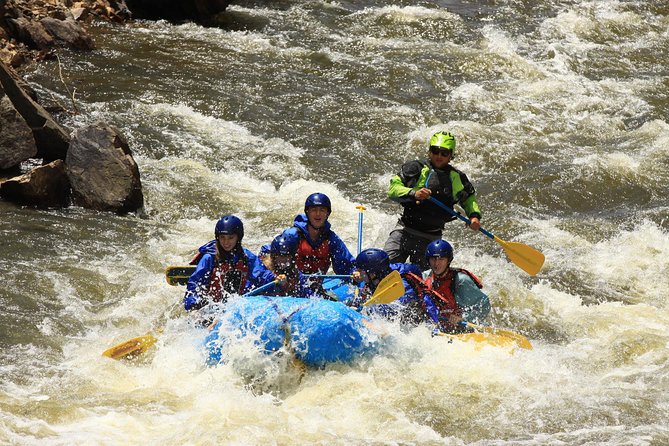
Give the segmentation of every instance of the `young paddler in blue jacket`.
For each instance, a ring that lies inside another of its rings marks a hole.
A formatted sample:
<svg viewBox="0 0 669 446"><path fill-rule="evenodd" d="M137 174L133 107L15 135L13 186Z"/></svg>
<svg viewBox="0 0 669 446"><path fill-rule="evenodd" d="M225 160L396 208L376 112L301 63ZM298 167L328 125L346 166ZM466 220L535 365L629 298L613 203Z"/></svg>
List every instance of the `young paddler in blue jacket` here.
<svg viewBox="0 0 669 446"><path fill-rule="evenodd" d="M365 308L368 313L381 315L391 320L399 320L402 325L415 325L423 321L424 317L419 298L410 281L406 280L407 275L411 274L417 276L421 276L421 270L417 265L405 263L390 263L388 254L383 250L376 248L370 248L362 251L356 258L357 275L364 284L357 301L352 301L351 306L358 307L372 296L377 288L378 284L394 270L399 272L405 286L405 294L394 302L387 304L373 305Z"/></svg>
<svg viewBox="0 0 669 446"><path fill-rule="evenodd" d="M438 132L432 136L429 142L429 159L409 161L402 165L399 173L391 178L388 193L389 198L400 203L403 207L403 213L386 242L384 248L389 255L391 262L405 262L409 257L411 262L420 265L423 271L429 268L424 255L427 245L432 241L441 239L444 224L456 218L428 200L431 196L451 209L456 203L462 207L471 221L470 228L477 231L480 227L481 212L477 202L475 189L465 174L449 164L455 156L456 141L454 136L447 132Z"/></svg>
<svg viewBox="0 0 669 446"><path fill-rule="evenodd" d="M299 239L296 255L296 266L303 274L326 274L331 266L336 275L350 275L355 269L354 258L342 240L332 229L328 219L332 211L331 201L325 194L317 192L309 195L305 201L304 214L297 215L294 220L293 226L298 229Z"/></svg>
<svg viewBox="0 0 669 446"><path fill-rule="evenodd" d="M288 228L281 234L275 237L269 246L269 256L265 258L266 265L272 272L274 276L269 282L276 278L279 282L269 291L264 294L268 296L286 296L308 298L317 296L316 292L310 286L310 281L298 269L296 265L295 256L299 242L299 236L296 228Z"/></svg>
<svg viewBox="0 0 669 446"><path fill-rule="evenodd" d="M200 257L196 269L190 277L187 284L187 289L183 300L186 311L201 309L210 302L225 302L231 294L241 295L269 281L274 280L274 276L252 252L241 245L244 234L244 229L242 221L234 215L226 215L217 222L214 233L215 239L200 248Z"/></svg>
<svg viewBox="0 0 669 446"><path fill-rule="evenodd" d="M425 255L432 271L422 285L417 285L423 296L423 303L426 313L439 330L448 333L467 331L460 323L462 321L480 324L488 315L491 309L490 301L487 295L481 291L482 285L479 279L470 272L459 268L451 268L451 263L453 259L453 248L446 240L437 240L429 243Z"/></svg>
<svg viewBox="0 0 669 446"><path fill-rule="evenodd" d="M355 260L343 241L332 229L328 219L332 211L331 201L324 193L313 193L305 199L304 213L297 215L294 219L293 226L296 230L299 238L296 253L296 266L303 274L326 274L331 266L336 275L350 275L355 269ZM262 246L259 256L263 257L269 253L270 244Z"/></svg>

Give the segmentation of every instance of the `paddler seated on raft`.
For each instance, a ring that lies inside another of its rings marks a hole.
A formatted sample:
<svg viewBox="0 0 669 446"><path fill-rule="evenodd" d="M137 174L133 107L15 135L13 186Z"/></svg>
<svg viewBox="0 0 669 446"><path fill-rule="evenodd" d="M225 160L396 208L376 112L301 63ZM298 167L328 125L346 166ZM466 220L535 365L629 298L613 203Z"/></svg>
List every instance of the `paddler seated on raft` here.
<svg viewBox="0 0 669 446"><path fill-rule="evenodd" d="M489 314L491 307L488 296L481 291L482 285L481 281L469 271L459 268L452 268L451 263L453 259L453 249L450 243L444 240L435 240L429 244L424 255L429 263L431 271L425 281L410 280L423 297L423 307L428 317L436 326L437 330L447 333L455 333L467 331L460 323L462 321L480 324Z"/></svg>
<svg viewBox="0 0 669 446"><path fill-rule="evenodd" d="M411 262L419 265L423 271L430 268L424 255L427 245L432 241L441 239L444 225L455 218L427 199L431 197L452 208L456 204L463 208L467 216L471 220L470 229L479 230L481 214L477 201L475 189L465 174L449 164L455 157L456 139L451 133L441 131L433 135L429 141L428 159L409 161L402 165L399 173L391 178L387 197L403 205L403 213L396 226L389 235L384 247L390 258L391 263L404 262L409 258Z"/></svg>
<svg viewBox="0 0 669 446"><path fill-rule="evenodd" d="M299 238L295 259L298 270L307 275L318 274L325 275L332 266L335 275L350 275L355 271L354 258L341 238L331 229L331 225L328 219L332 211L331 201L327 195L317 192L309 195L305 201L303 214L298 214L294 219L293 226L297 231ZM315 293L321 293L322 279L310 278L310 285ZM269 253L269 245L264 245L259 254L262 259Z"/></svg>
<svg viewBox="0 0 669 446"><path fill-rule="evenodd" d="M244 236L244 229L242 221L234 215L226 215L217 222L214 231L215 239L199 248L201 255L195 271L189 278L183 300L185 309L189 311L200 309L211 302L226 302L230 295L236 294L240 295L274 279L274 275L267 269L254 253L242 247L242 240Z"/></svg>
<svg viewBox="0 0 669 446"><path fill-rule="evenodd" d="M281 234L275 237L269 246L269 255L264 258L265 265L271 270L274 275L267 283L278 280L274 287L264 295L271 296L288 296L306 298L317 297L317 293L314 292L310 286L309 279L299 271L296 265L296 252L298 248L299 240L298 232L296 228L288 228Z"/></svg>
<svg viewBox="0 0 669 446"><path fill-rule="evenodd" d="M365 311L371 314L377 314L392 320L399 320L402 325L416 325L424 320L424 314L417 294L410 281L406 280L407 276L411 274L417 277L421 275L421 270L416 264L398 263L391 264L387 253L383 250L376 248L364 249L356 258L357 277L364 282L363 286L357 299L351 302L351 306L358 307L371 298L380 282L394 270L399 272L405 287L405 294L392 303L376 305L365 307Z"/></svg>

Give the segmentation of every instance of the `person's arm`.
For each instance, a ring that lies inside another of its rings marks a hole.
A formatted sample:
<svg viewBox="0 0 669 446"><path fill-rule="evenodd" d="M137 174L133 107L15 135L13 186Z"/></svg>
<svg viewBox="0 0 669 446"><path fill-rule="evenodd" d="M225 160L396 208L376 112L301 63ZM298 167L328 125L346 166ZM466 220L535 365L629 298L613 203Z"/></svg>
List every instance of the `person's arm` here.
<svg viewBox="0 0 669 446"><path fill-rule="evenodd" d="M464 210L471 223L467 225L472 229L476 231L480 229L481 212L477 201L475 188L464 173L454 168L453 169L450 175L452 184L453 198Z"/></svg>
<svg viewBox="0 0 669 446"><path fill-rule="evenodd" d="M264 264L257 256L250 251L245 249L245 253L247 256L249 264L249 276L245 288L245 292L251 291L253 289L257 288L274 280L275 276Z"/></svg>
<svg viewBox="0 0 669 446"><path fill-rule="evenodd" d="M461 273L457 273L456 281L455 294L456 301L462 312L463 319L468 322L479 324L487 317L491 309L490 301L487 295L481 291L471 278L467 274Z"/></svg>
<svg viewBox="0 0 669 446"><path fill-rule="evenodd" d="M411 161L404 164L401 168L400 173L391 178L387 195L391 200L401 203L409 203L416 200L416 193L424 187L426 178L426 172L430 169L419 161Z"/></svg>
<svg viewBox="0 0 669 446"><path fill-rule="evenodd" d="M340 275L351 275L355 270L355 259L341 238L332 231L329 239L330 247L330 254L332 261L332 267L335 274Z"/></svg>
<svg viewBox="0 0 669 446"><path fill-rule="evenodd" d="M468 218L476 218L480 220L481 216L481 211L476 198L476 191L466 175L458 170L454 169L451 172L451 180L454 200L463 208Z"/></svg>
<svg viewBox="0 0 669 446"><path fill-rule="evenodd" d="M209 254L205 254L200 260L195 270L190 277L187 283L186 290L183 300L185 310L188 311L200 309L207 304L207 300L205 296L209 289L211 272L213 268L214 258Z"/></svg>
<svg viewBox="0 0 669 446"><path fill-rule="evenodd" d="M425 312L429 318L435 325L439 326L440 322L440 312L438 308L433 301L431 296L427 292L422 295L422 301Z"/></svg>

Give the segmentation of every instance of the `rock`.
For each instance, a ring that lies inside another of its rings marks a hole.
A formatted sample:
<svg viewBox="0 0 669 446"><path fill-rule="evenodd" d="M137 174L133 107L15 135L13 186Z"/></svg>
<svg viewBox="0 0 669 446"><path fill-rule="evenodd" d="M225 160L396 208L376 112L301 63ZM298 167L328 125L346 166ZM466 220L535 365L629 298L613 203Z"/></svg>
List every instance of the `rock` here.
<svg viewBox="0 0 669 446"><path fill-rule="evenodd" d="M116 212L120 214L140 210L143 206L143 195L138 167L133 158L127 143L118 130L101 122L74 131L66 159L66 170L72 189L72 196L75 204L91 209Z"/></svg>
<svg viewBox="0 0 669 446"><path fill-rule="evenodd" d="M25 205L43 207L62 207L67 205L69 190L69 182L66 173L64 162L61 160L56 160L46 165L38 167L27 173L21 176L10 179L0 184L0 194L4 199L20 205Z"/></svg>
<svg viewBox="0 0 669 446"><path fill-rule="evenodd" d="M51 36L45 29L40 22L32 21L29 20L24 17L20 17L16 18L10 18L6 20L11 30L13 36L18 40L35 49L46 49L52 47L55 43L53 38Z"/></svg>
<svg viewBox="0 0 669 446"><path fill-rule="evenodd" d="M150 20L163 19L173 21L181 21L194 20L200 22L209 22L215 15L224 11L231 2L231 0L127 0L125 2L135 18L152 19Z"/></svg>
<svg viewBox="0 0 669 446"><path fill-rule="evenodd" d="M49 34L59 41L65 43L74 49L83 50L93 50L95 47L93 41L83 28L77 24L74 20L61 20L54 18L48 17L41 19L40 22Z"/></svg>
<svg viewBox="0 0 669 446"><path fill-rule="evenodd" d="M37 150L31 129L15 108L7 96L0 90L0 169L8 169L16 166L23 161L36 155Z"/></svg>
<svg viewBox="0 0 669 446"><path fill-rule="evenodd" d="M76 7L71 9L71 13L74 19L78 21L79 20L84 20L89 17L89 12L87 8L81 7Z"/></svg>
<svg viewBox="0 0 669 446"><path fill-rule="evenodd" d="M58 159L65 159L66 154L70 139L68 135L62 127L56 123L46 110L34 101L20 86L17 76L10 69L0 62L0 85L9 99L31 129L38 151L37 155L48 162Z"/></svg>

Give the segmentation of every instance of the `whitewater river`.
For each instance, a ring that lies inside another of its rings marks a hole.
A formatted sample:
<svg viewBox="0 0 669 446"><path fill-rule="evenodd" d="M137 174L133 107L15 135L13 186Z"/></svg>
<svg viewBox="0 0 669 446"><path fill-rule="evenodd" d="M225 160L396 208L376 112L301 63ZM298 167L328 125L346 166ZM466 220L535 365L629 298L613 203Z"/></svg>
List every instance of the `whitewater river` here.
<svg viewBox="0 0 669 446"><path fill-rule="evenodd" d="M100 119L117 126L126 136L140 168L146 206L143 215L118 216L80 209L32 210L0 202L0 444L21 445L269 445L669 445L669 37L668 1L483 1L277 0L236 3L218 28L145 21L125 26L97 24L90 29L99 49L91 53L59 52L62 74L82 114L58 116L69 131ZM181 309L182 288L167 285L163 268L188 262L196 248L210 239L218 216L233 212L246 222L245 246L255 251L291 222L309 193L323 191L333 200L332 226L354 253L357 246L358 204L366 206L362 247L382 247L400 209L385 196L388 181L404 161L425 156L427 138L439 129L454 132L460 144L453 164L466 172L477 188L485 227L503 239L531 245L547 256L543 271L532 278L506 259L500 245L454 221L444 234L456 247L454 264L480 275L494 307L489 322L527 335L535 349L514 352L431 337L427 327L406 334L389 326L389 345L381 354L358 363L310 371L303 377L282 358L264 357L246 345L235 346L230 365L206 368L197 340L200 334ZM40 63L25 75L43 99L74 109L55 60ZM156 349L131 364L100 356L107 347L163 326Z"/></svg>

